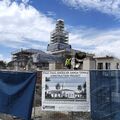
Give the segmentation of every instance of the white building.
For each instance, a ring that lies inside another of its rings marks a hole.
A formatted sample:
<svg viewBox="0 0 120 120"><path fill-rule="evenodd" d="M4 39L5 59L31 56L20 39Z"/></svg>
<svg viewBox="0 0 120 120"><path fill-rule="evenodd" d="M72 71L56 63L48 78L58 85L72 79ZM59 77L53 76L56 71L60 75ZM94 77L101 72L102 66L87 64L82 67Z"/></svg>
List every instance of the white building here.
<svg viewBox="0 0 120 120"><path fill-rule="evenodd" d="M106 57L97 57L93 58L95 59L95 69L99 69L108 70L113 70L120 69L120 59L114 57L108 56L104 56Z"/></svg>
<svg viewBox="0 0 120 120"><path fill-rule="evenodd" d="M62 97L71 98L75 98L75 91L67 89L62 89L64 90L61 90Z"/></svg>
<svg viewBox="0 0 120 120"><path fill-rule="evenodd" d="M110 56L105 56L103 57L96 57L90 58L92 57L87 57L82 60L80 69L83 70L101 70L99 69L104 70L113 70L120 69L120 59Z"/></svg>
<svg viewBox="0 0 120 120"><path fill-rule="evenodd" d="M48 94L51 95L52 98L75 98L75 91L67 89L62 89L64 90L54 90L48 91Z"/></svg>

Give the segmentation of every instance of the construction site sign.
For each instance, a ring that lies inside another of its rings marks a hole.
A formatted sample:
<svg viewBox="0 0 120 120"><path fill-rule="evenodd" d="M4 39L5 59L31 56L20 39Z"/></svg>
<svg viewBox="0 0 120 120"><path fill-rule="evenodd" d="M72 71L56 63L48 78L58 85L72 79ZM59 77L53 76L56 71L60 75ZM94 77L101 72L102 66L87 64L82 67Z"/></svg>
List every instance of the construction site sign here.
<svg viewBox="0 0 120 120"><path fill-rule="evenodd" d="M78 111L89 112L90 110L90 89L89 72L87 71L43 71L42 76L42 110L51 111Z"/></svg>

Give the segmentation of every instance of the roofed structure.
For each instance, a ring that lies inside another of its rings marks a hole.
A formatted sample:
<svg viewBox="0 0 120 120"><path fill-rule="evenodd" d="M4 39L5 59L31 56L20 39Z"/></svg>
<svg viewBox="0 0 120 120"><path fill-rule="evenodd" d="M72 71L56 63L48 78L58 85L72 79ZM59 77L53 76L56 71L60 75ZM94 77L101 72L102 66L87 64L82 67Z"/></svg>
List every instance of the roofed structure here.
<svg viewBox="0 0 120 120"><path fill-rule="evenodd" d="M62 57L57 56L49 54L46 53L40 50L34 49L22 49L17 51L16 51L12 53L12 60L15 68L13 69L20 70L25 70L38 69L36 68L43 69L49 69L49 63L53 62L57 62L58 63L62 62Z"/></svg>

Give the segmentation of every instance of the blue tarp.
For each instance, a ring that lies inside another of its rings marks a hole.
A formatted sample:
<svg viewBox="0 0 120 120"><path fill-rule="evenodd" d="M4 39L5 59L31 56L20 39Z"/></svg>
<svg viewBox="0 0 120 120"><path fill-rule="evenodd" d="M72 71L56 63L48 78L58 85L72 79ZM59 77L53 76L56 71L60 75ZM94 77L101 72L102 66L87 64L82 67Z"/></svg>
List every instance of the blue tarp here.
<svg viewBox="0 0 120 120"><path fill-rule="evenodd" d="M90 71L90 81L91 87L90 85L91 91L90 89L91 99L91 110L92 120L120 120L120 70L100 70L102 71L96 70L92 70L94 71Z"/></svg>
<svg viewBox="0 0 120 120"><path fill-rule="evenodd" d="M31 118L32 107L33 103L35 87L36 79L36 73L18 72L12 72L0 71L0 112L3 113L4 113L19 117L25 120L30 120Z"/></svg>

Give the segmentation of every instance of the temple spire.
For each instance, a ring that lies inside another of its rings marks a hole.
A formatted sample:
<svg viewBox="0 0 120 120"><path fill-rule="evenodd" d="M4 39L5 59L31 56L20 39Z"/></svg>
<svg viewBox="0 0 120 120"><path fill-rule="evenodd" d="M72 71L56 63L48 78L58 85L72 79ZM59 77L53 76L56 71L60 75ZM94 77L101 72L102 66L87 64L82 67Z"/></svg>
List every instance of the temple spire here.
<svg viewBox="0 0 120 120"><path fill-rule="evenodd" d="M69 34L66 30L65 32L64 21L65 20L59 19L56 21L56 25L55 28L51 33L50 40L50 44L48 44L47 50L50 51L56 51L63 50L67 48L68 49L72 48L71 47L68 43L69 43Z"/></svg>

